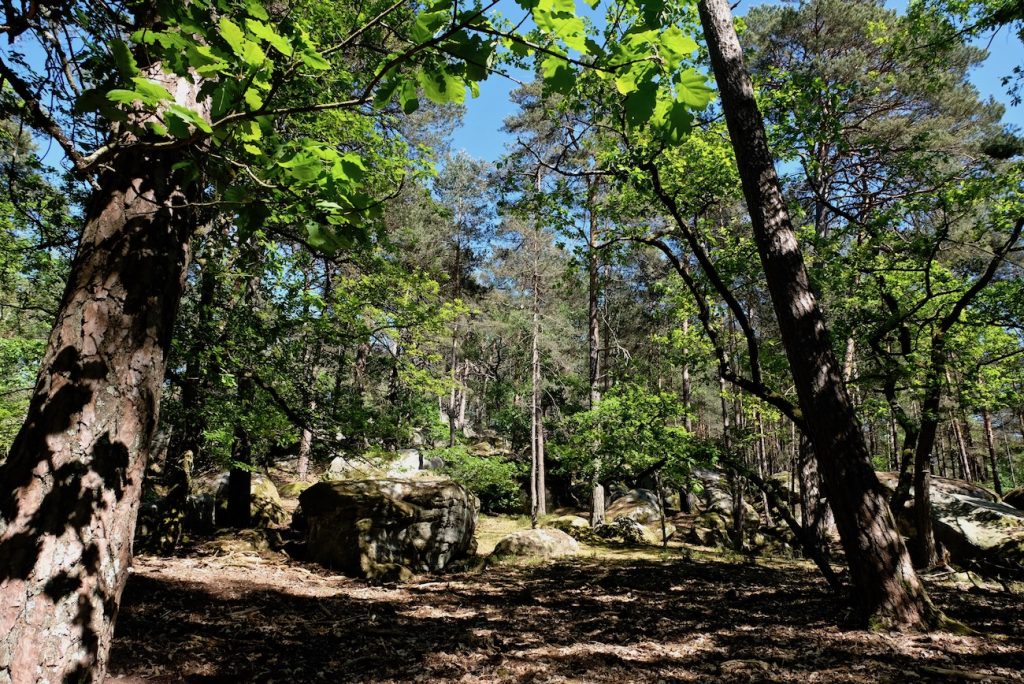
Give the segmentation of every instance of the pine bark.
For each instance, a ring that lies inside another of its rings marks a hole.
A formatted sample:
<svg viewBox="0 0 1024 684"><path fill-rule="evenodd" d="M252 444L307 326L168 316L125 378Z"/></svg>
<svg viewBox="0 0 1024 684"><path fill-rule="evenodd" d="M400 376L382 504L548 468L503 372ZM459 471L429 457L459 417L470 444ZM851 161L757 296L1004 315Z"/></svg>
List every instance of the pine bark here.
<svg viewBox="0 0 1024 684"><path fill-rule="evenodd" d="M143 476L156 428L167 354L188 265L190 238L197 221L188 203L192 194L169 169L176 160L166 155L128 150L113 159L87 209L81 239L54 327L48 342L26 420L0 470L0 681L102 681L122 588L127 578Z"/></svg>
<svg viewBox="0 0 1024 684"><path fill-rule="evenodd" d="M932 605L913 567L873 468L818 303L809 283L803 260L782 194L759 111L726 0L700 0L698 7L734 150L754 234L799 399L848 560L858 610L864 620L873 626L923 630L935 626L941 615Z"/></svg>
<svg viewBox="0 0 1024 684"><path fill-rule="evenodd" d="M597 216L595 208L596 181L592 181L588 191L589 230L588 235L588 311L589 405L591 409L595 408L601 399L599 383L600 377L600 336L599 291L600 286L598 253L596 249L597 229ZM602 460L599 454L594 459L593 466L594 472L591 483L591 526L597 526L605 521L605 505L604 486L601 481Z"/></svg>
<svg viewBox="0 0 1024 684"><path fill-rule="evenodd" d="M982 413L986 443L993 477L993 486L996 493L1000 498L1004 495L999 473L997 453L993 431L991 415L987 409L983 409Z"/></svg>

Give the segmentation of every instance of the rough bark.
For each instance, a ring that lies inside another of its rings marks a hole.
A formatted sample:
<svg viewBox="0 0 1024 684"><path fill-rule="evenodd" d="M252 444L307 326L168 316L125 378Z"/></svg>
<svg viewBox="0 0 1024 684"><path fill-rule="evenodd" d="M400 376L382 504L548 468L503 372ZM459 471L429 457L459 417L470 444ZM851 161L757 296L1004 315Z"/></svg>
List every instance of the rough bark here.
<svg viewBox="0 0 1024 684"><path fill-rule="evenodd" d="M799 474L799 488L801 507L801 525L805 531L804 546L812 546L811 553L819 555L827 561L829 557L827 531L828 506L822 495L817 462L809 439L802 435L800 441L798 468Z"/></svg>
<svg viewBox="0 0 1024 684"><path fill-rule="evenodd" d="M1000 479L996 449L991 416L990 412L985 408L982 413L986 443L993 477L993 486L996 493L999 497L1003 497L1003 491Z"/></svg>
<svg viewBox="0 0 1024 684"><path fill-rule="evenodd" d="M0 471L0 681L102 681L119 601L127 576L142 480L156 426L167 352L184 284L191 233L196 224L188 193L169 170L176 159L159 154L127 151L113 159L87 209L82 235L56 321L45 352L26 421Z"/></svg>
<svg viewBox="0 0 1024 684"><path fill-rule="evenodd" d="M922 405L922 416L921 427L914 458L914 501L913 516L915 531L912 548L914 562L917 567L928 568L937 564L938 556L931 513L931 489L930 485L931 469L931 452L934 445L938 421L939 404L941 395L939 391L929 392Z"/></svg>
<svg viewBox="0 0 1024 684"><path fill-rule="evenodd" d="M541 396L540 331L540 308L541 304L540 289L541 282L540 263L540 226L537 226L533 250L531 287L533 291L532 302L531 355L531 460L532 466L531 507L533 526L536 527L538 517L546 514L546 501L544 463L544 450ZM538 191L540 188L540 179L538 175Z"/></svg>
<svg viewBox="0 0 1024 684"><path fill-rule="evenodd" d="M759 111L726 0L701 0L698 7L734 150L756 242L802 410L848 560L859 613L873 626L918 629L935 627L941 614L932 606L910 560L883 491L872 468L867 448L842 377L820 308L808 280L805 266L781 191Z"/></svg>
<svg viewBox="0 0 1024 684"><path fill-rule="evenodd" d="M599 403L601 396L599 384L600 376L600 363L599 268L600 268L596 246L598 223L595 207L596 181L591 180L588 190L588 206L589 218L588 241L588 315L589 405L592 410ZM593 527L605 521L605 504L604 487L600 478L602 464L600 454L594 457L593 468L594 472L591 483L591 511L590 522Z"/></svg>

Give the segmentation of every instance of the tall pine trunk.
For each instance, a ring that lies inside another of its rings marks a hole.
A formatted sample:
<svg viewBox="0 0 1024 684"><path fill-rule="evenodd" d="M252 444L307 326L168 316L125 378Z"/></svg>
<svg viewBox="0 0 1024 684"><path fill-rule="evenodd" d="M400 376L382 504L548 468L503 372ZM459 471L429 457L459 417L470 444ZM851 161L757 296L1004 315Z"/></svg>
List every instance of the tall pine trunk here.
<svg viewBox="0 0 1024 684"><path fill-rule="evenodd" d="M0 681L102 681L116 613L127 575L143 476L156 428L167 354L185 278L191 233L195 225L190 194L170 170L176 159L163 155L128 150L113 159L89 205L80 242L54 328L48 342L26 420L0 470Z"/></svg>
<svg viewBox="0 0 1024 684"><path fill-rule="evenodd" d="M599 289L600 285L598 256L596 248L597 230L597 216L595 208L596 181L591 180L588 190L589 231L588 236L588 311L589 407L594 410L601 398L599 383L600 375L600 338ZM595 455L593 463L594 472L591 483L592 499L590 522L593 527L603 523L605 519L605 503L604 486L601 480L602 461L600 455Z"/></svg>
<svg viewBox="0 0 1024 684"><path fill-rule="evenodd" d="M982 413L986 444L993 476L993 486L996 493L999 497L1003 497L1003 491L999 473L997 453L993 431L991 415L988 409L983 409Z"/></svg>
<svg viewBox="0 0 1024 684"><path fill-rule="evenodd" d="M858 609L864 619L874 626L921 629L935 626L941 615L932 605L913 567L873 468L818 303L809 283L804 263L781 191L759 111L726 0L701 0L698 6L758 248L801 407L848 560Z"/></svg>

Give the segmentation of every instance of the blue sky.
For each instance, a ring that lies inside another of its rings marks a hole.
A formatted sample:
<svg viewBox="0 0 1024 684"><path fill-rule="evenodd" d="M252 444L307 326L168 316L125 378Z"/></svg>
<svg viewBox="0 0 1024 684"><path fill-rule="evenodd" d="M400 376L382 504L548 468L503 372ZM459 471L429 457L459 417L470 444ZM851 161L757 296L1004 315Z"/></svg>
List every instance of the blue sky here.
<svg viewBox="0 0 1024 684"><path fill-rule="evenodd" d="M479 98L467 100L465 117L461 126L454 134L453 150L463 149L475 158L493 161L501 157L510 138L501 131L503 120L515 111L515 106L510 102L509 93L517 87L515 83L500 77L493 77L480 84ZM972 72L971 81L983 96L992 96L1006 107L1004 121L1024 129L1024 106L1013 106L1000 82L1001 77L1010 74L1013 67L1024 62L1024 46L1011 31L1004 29L993 37L987 36L977 44L988 48L990 55L984 64ZM523 12L508 0L498 6L508 17L519 18ZM752 2L744 0L735 11L739 15L745 14L750 7L762 4L777 4L774 0L767 2ZM886 4L901 10L906 6L905 0L894 0ZM588 9L584 3L577 2L578 10Z"/></svg>

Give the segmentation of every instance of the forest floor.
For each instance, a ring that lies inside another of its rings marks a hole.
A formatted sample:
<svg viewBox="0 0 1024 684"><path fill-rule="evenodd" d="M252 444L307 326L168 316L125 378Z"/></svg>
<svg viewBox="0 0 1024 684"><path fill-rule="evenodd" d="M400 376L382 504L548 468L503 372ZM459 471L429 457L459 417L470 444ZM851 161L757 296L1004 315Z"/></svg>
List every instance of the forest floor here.
<svg viewBox="0 0 1024 684"><path fill-rule="evenodd" d="M991 585L967 584L935 578L928 582L933 598L951 616L978 630L982 636L884 634L853 629L848 613L805 562L780 559L747 559L690 547L634 549L588 547L573 560L435 576L400 585L373 586L273 552L202 544L177 557L138 556L123 599L111 660L111 682L444 682L889 682L977 682L1024 681L1024 612L1020 596ZM524 523L519 519L484 517L479 528L480 551L486 553L500 535Z"/></svg>

